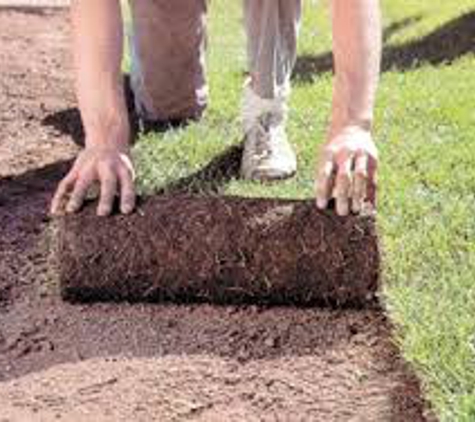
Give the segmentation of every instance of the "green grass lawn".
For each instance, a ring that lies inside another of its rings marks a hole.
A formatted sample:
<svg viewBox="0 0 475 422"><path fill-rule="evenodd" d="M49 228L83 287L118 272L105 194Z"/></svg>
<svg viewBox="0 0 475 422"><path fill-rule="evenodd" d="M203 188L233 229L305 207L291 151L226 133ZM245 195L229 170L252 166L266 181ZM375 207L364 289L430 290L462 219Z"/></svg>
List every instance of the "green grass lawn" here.
<svg viewBox="0 0 475 422"><path fill-rule="evenodd" d="M445 2L441 0L413 2L402 0L384 0L383 5L387 53L378 101L376 134L381 154L379 223L385 250L385 277L383 299L390 316L397 326L397 340L406 359L413 364L421 378L427 396L442 421L475 421L475 109L474 105L475 85L475 0ZM244 37L241 27L239 2L212 2L210 22L209 75L212 102L203 121L168 133L143 136L135 149L140 188L145 192L169 188L176 180L196 173L214 158L242 140L238 114L245 61ZM312 197L314 158L328 119L333 75L327 71L310 73L296 78L291 104L289 134L299 154L299 173L293 180L265 186L228 177L211 190L224 194L250 196L300 198ZM315 58L329 52L331 42L327 7L323 1L319 8L313 0L305 3L305 15L300 42L300 54L317 63ZM185 186L191 191L209 190L209 184L198 178ZM418 56L418 65L409 69L407 57ZM451 65L441 62L442 58L460 56Z"/></svg>

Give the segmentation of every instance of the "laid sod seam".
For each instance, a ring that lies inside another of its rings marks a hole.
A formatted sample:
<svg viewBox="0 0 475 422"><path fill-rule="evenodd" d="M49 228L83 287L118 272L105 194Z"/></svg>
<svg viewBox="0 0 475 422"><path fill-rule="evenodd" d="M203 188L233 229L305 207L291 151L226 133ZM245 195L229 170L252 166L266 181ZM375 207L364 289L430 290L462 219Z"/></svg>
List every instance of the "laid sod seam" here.
<svg viewBox="0 0 475 422"><path fill-rule="evenodd" d="M475 421L475 146L473 94L475 90L474 21L475 0L464 0L460 2L383 0L386 43L392 45L385 51L397 51L397 55L385 53L386 60L376 113L376 135L381 152L379 225L385 252L383 301L390 317L397 327L395 340L422 380L424 392L441 421ZM210 26L209 75L211 90L211 104L203 121L169 133L143 136L135 150L140 187L143 192L161 191L199 171L218 155L238 146L242 142L238 113L245 61L244 39L240 26L240 4L213 2L211 6ZM288 130L299 156L299 171L295 179L277 184L263 185L241 181L233 171L211 188L212 193L254 197L307 199L313 196L314 157L323 137L331 99L332 77L327 63L315 59L328 56L330 41L327 7L317 9L315 2L306 2L300 44L300 73L295 75ZM208 176L203 172L203 181L184 186L194 192L210 190Z"/></svg>

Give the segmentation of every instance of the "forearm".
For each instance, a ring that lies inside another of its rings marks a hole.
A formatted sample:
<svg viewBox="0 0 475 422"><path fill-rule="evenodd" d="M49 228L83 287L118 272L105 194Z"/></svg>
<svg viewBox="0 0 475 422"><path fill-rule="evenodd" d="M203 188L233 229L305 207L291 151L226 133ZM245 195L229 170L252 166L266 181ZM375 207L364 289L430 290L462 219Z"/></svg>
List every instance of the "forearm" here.
<svg viewBox="0 0 475 422"><path fill-rule="evenodd" d="M128 145L130 131L125 101L121 68L121 63L123 51L123 36L121 10L119 0L73 0L71 10L73 29L73 50L75 69L75 81L76 91L86 136L86 146L105 144L123 147Z"/></svg>
<svg viewBox="0 0 475 422"><path fill-rule="evenodd" d="M342 128L355 125L369 130L372 125L374 104L379 77L381 57L381 20L379 0L333 0L332 18L333 22L333 47L335 66L335 79L331 119L329 131L330 137L342 130Z"/></svg>

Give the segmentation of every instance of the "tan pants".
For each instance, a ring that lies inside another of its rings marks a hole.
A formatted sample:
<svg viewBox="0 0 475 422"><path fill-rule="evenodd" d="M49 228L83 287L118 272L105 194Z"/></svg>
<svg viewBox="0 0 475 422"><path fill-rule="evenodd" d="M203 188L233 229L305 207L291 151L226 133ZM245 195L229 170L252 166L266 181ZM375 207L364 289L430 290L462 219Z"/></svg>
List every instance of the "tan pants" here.
<svg viewBox="0 0 475 422"><path fill-rule="evenodd" d="M131 39L132 59L132 87L135 93L137 110L142 117L152 120L162 120L191 118L199 116L206 106L208 93L205 72L206 20L208 0L131 0L132 18L132 35ZM288 85L296 57L296 44L301 12L301 0L243 0L245 25L247 36L249 68L255 92L263 98L274 98L280 90Z"/></svg>

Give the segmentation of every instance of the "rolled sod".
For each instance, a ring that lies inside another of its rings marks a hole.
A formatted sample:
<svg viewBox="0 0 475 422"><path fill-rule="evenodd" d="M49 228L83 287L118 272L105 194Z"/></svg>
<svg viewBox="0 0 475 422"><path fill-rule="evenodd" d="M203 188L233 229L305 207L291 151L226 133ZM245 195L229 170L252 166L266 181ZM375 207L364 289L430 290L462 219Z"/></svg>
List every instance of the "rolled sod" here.
<svg viewBox="0 0 475 422"><path fill-rule="evenodd" d="M92 205L77 215L61 217L58 221L56 235L57 244L55 248L62 296L68 301L190 302L283 304L304 305L319 304L361 306L373 301L378 287L380 260L378 242L373 215L339 217L332 211L319 211L312 200L303 201L225 197L183 196L158 196L145 199L135 213L128 216L115 215L108 218L98 218Z"/></svg>

